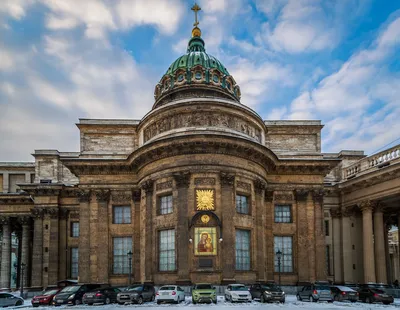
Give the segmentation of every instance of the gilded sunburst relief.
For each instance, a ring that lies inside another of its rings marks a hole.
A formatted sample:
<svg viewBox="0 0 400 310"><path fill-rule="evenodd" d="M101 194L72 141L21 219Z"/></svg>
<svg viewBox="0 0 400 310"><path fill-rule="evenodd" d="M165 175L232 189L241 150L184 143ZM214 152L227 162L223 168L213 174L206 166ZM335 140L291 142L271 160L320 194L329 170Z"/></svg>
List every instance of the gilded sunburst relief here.
<svg viewBox="0 0 400 310"><path fill-rule="evenodd" d="M215 210L214 199L214 190L196 190L196 210L198 211L202 211Z"/></svg>

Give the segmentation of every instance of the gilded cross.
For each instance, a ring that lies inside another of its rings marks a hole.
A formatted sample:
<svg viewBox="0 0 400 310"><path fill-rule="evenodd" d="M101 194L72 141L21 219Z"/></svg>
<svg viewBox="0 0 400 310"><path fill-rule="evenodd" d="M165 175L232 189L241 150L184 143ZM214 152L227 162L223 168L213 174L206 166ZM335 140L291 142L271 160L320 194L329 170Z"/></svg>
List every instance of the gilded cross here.
<svg viewBox="0 0 400 310"><path fill-rule="evenodd" d="M193 10L195 13L195 23L193 24L196 28L199 24L198 19L198 11L202 10L201 9L201 7L196 4L198 3L195 3L193 7L190 9Z"/></svg>

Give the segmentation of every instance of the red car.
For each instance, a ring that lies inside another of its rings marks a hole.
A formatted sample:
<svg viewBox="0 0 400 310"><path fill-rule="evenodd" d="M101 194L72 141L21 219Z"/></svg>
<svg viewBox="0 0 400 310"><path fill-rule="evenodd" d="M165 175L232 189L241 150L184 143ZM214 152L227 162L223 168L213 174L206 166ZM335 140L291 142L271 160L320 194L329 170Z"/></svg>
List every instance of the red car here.
<svg viewBox="0 0 400 310"><path fill-rule="evenodd" d="M33 307L37 307L45 305L51 305L52 302L54 297L61 289L62 288L57 288L49 290L46 291L41 295L34 296L31 301Z"/></svg>

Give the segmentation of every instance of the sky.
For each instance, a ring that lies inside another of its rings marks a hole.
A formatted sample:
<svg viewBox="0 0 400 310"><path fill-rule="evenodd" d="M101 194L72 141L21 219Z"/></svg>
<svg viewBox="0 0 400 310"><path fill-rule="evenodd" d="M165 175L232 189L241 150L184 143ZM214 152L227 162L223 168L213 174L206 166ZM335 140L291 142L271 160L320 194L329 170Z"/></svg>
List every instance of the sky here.
<svg viewBox="0 0 400 310"><path fill-rule="evenodd" d="M318 119L325 125L322 131L322 151L363 150L369 154L400 142L400 0L198 0L200 6L199 21L207 52L220 60L241 87L243 104L253 108L264 120L297 119ZM79 130L74 124L81 118L120 118L139 119L150 110L154 102L154 88L171 63L185 52L193 24L192 0L0 0L0 161L31 161L34 149L57 149L61 151L79 151Z"/></svg>

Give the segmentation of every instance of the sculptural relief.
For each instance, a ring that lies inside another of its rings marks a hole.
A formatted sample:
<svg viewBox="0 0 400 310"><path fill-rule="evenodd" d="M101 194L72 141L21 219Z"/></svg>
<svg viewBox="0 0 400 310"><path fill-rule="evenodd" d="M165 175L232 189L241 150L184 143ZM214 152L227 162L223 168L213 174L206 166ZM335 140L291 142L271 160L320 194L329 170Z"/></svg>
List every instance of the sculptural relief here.
<svg viewBox="0 0 400 310"><path fill-rule="evenodd" d="M144 129L144 138L145 142L157 135L170 130L186 127L202 127L200 126L209 127L207 126L227 128L235 131L240 132L260 142L261 142L261 130L247 121L236 116L206 111L198 111L177 115L169 115L164 118L153 123Z"/></svg>

